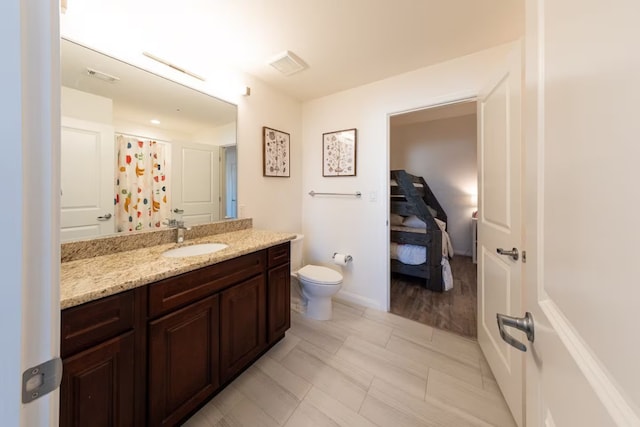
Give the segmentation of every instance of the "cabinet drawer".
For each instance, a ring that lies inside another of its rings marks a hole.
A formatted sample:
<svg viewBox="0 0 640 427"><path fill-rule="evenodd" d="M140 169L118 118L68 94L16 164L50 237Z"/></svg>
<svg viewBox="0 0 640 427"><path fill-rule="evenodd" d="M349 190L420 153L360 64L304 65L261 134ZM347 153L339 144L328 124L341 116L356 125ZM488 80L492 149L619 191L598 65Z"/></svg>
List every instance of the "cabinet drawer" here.
<svg viewBox="0 0 640 427"><path fill-rule="evenodd" d="M266 262L266 251L259 251L207 267L157 282L148 287L149 296L148 300L149 308L149 317L155 317L162 314L195 301L229 286L261 273L265 270Z"/></svg>
<svg viewBox="0 0 640 427"><path fill-rule="evenodd" d="M289 262L290 258L290 241L267 249L268 255L268 267L271 268Z"/></svg>
<svg viewBox="0 0 640 427"><path fill-rule="evenodd" d="M133 290L107 297L78 306L63 310L61 314L61 356L65 357L92 346L133 328L134 318L134 299Z"/></svg>

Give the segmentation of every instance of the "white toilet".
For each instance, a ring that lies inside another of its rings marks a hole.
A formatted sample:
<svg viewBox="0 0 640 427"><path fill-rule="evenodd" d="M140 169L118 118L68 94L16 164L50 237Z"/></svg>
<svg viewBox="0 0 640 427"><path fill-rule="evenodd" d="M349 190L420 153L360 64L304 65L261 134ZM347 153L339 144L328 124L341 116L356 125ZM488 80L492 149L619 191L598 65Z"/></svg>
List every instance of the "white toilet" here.
<svg viewBox="0 0 640 427"><path fill-rule="evenodd" d="M302 256L303 247L302 245L303 235L297 235L296 239L291 241L291 272L292 276L297 278L300 284L304 301L306 304L306 316L318 320L330 320L332 317L332 296L338 292L341 287L343 278L340 273L327 267L312 265L307 265L303 267Z"/></svg>

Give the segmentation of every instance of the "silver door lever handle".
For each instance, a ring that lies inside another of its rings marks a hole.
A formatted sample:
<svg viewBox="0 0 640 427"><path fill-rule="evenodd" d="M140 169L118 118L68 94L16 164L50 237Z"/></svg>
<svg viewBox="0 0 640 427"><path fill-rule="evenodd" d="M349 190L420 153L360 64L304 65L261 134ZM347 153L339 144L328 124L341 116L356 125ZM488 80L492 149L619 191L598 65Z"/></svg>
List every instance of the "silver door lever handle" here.
<svg viewBox="0 0 640 427"><path fill-rule="evenodd" d="M108 221L112 216L112 214L110 213L105 214L107 215L102 216L98 216L97 219L99 221Z"/></svg>
<svg viewBox="0 0 640 427"><path fill-rule="evenodd" d="M516 262L519 258L519 254L518 249L514 247L512 250L506 250L502 248L498 248L497 247L496 252L501 255L510 256Z"/></svg>
<svg viewBox="0 0 640 427"><path fill-rule="evenodd" d="M514 317L497 313L497 321L500 335L505 342L523 352L526 352L527 348L525 344L516 339L505 330L505 327L512 327L517 329L526 333L527 338L530 342L534 342L534 325L533 318L530 312L526 312L525 317L521 318Z"/></svg>

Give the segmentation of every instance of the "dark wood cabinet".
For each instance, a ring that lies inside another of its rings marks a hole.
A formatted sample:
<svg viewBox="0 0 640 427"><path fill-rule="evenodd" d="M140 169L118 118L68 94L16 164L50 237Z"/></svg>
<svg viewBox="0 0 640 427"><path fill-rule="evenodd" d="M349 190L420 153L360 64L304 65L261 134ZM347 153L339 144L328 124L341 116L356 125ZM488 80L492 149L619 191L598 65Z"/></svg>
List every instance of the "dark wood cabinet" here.
<svg viewBox="0 0 640 427"><path fill-rule="evenodd" d="M268 344L270 345L283 338L286 331L290 326L290 241L282 244L272 247L267 250L267 263L268 267L267 278L267 310L268 314L267 325L267 334Z"/></svg>
<svg viewBox="0 0 640 427"><path fill-rule="evenodd" d="M288 263L268 270L268 287L267 291L268 315L268 320L267 324L268 330L268 343L273 343L282 338L290 326L290 264Z"/></svg>
<svg viewBox="0 0 640 427"><path fill-rule="evenodd" d="M263 351L266 345L266 307L265 280L264 276L260 275L228 289L221 293L221 322L220 337L221 359L221 377L224 382L232 377Z"/></svg>
<svg viewBox="0 0 640 427"><path fill-rule="evenodd" d="M288 243L255 252L68 309L62 311L61 348L64 370L61 388L60 426L122 426L175 426L180 424L284 335L290 324L290 286L289 269L290 251Z"/></svg>
<svg viewBox="0 0 640 427"><path fill-rule="evenodd" d="M60 393L60 427L98 426L134 426L137 413L135 394L137 390L134 375L135 370L134 291L129 291L64 310L61 315L61 355L63 359L63 374Z"/></svg>
<svg viewBox="0 0 640 427"><path fill-rule="evenodd" d="M214 295L149 323L149 349L148 353L149 385L148 393L149 409L148 417L150 425L157 426L174 425L211 395L219 385L218 361L219 357L219 317L218 296Z"/></svg>
<svg viewBox="0 0 640 427"><path fill-rule="evenodd" d="M98 427L133 427L135 406L134 393L134 332L128 332L64 359L63 364L63 377L61 386L60 427L83 427L87 426Z"/></svg>

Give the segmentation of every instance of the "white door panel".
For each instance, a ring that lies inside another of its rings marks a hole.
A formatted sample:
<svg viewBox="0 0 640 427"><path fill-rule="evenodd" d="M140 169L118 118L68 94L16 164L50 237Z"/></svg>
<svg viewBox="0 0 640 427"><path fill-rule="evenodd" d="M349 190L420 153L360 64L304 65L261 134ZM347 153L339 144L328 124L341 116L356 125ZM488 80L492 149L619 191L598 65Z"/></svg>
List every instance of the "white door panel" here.
<svg viewBox="0 0 640 427"><path fill-rule="evenodd" d="M482 250L481 265L484 272L483 276L483 282L481 287L483 304L484 308L482 318L482 329L487 332L492 348L497 354L500 365L500 369L508 373L511 369L511 358L512 354L511 349L501 338L498 330L496 327L496 313L512 313L511 305L510 290L512 285L511 274L510 272L511 268L503 259L498 258L494 251L490 252L483 248Z"/></svg>
<svg viewBox="0 0 640 427"><path fill-rule="evenodd" d="M500 313L513 316L521 316L521 262L495 252L499 248L510 250L514 248L522 250L521 209L521 130L520 125L522 74L520 46L516 44L511 55L505 62L494 81L483 90L478 97L479 197L478 241L479 254L478 271L478 341L517 424L523 426L523 357L519 351L505 343L501 338L497 327L496 314Z"/></svg>
<svg viewBox="0 0 640 427"><path fill-rule="evenodd" d="M534 316L536 336L526 357L527 425L541 425L551 418L556 425L603 426L640 426L640 347L635 316L640 299L637 222L640 200L634 192L640 179L637 104L640 94L640 58L637 54L639 4L634 1L605 2L568 0L559 2L529 0L527 10L526 71L527 75L526 156L526 234L528 254L526 268L526 308Z"/></svg>
<svg viewBox="0 0 640 427"><path fill-rule="evenodd" d="M61 133L61 240L65 241L73 239L91 237L113 233L115 221L112 216L114 211L114 168L115 148L113 128L108 125L63 117Z"/></svg>
<svg viewBox="0 0 640 427"><path fill-rule="evenodd" d="M510 75L508 71L484 98L478 107L482 109L481 113L485 118L482 124L482 131L481 160L484 166L482 172L483 176L484 200L482 212L484 225L491 225L507 232L510 227L509 201L511 200L510 187L510 160L509 117L508 113L509 105L509 81Z"/></svg>

